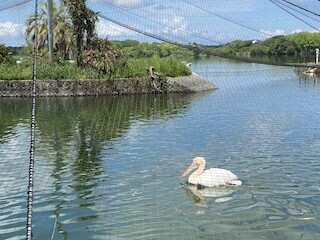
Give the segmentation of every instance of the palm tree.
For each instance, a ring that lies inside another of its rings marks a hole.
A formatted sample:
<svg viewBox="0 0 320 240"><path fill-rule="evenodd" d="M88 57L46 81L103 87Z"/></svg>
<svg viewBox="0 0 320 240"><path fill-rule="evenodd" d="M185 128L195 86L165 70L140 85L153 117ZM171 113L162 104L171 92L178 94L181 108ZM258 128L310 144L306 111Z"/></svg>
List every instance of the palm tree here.
<svg viewBox="0 0 320 240"><path fill-rule="evenodd" d="M73 33L76 40L75 44L76 48L77 62L78 66L83 66L83 51L87 49L92 49L92 40L96 37L95 30L96 23L97 19L97 14L95 13L86 6L86 0L62 0L67 6L72 20L73 26ZM86 39L86 44L85 46L84 39Z"/></svg>
<svg viewBox="0 0 320 240"><path fill-rule="evenodd" d="M59 5L57 5L57 1L53 1L52 21L53 29L53 41L54 51L58 57L65 59L70 59L71 55L72 55L74 43L73 38L73 33L72 22L70 18L66 7L61 0ZM37 30L38 32L37 47L39 51L44 51L48 44L48 23L47 19L48 13L48 7L47 3L44 3L41 8L40 12L38 16L38 25ZM27 19L26 24L26 28L25 32L26 38L28 43L34 44L35 40L35 32L36 28L35 23L35 16L33 15Z"/></svg>

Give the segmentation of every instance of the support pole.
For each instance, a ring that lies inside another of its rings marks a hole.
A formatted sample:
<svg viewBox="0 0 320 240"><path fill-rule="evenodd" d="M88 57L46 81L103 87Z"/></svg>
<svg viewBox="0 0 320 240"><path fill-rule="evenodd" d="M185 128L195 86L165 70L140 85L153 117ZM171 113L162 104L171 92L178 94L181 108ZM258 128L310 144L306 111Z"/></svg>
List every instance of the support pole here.
<svg viewBox="0 0 320 240"><path fill-rule="evenodd" d="M53 45L53 30L52 19L53 5L52 0L47 0L48 8L48 14L47 18L48 24L48 37L49 55L49 60L52 64L54 56Z"/></svg>

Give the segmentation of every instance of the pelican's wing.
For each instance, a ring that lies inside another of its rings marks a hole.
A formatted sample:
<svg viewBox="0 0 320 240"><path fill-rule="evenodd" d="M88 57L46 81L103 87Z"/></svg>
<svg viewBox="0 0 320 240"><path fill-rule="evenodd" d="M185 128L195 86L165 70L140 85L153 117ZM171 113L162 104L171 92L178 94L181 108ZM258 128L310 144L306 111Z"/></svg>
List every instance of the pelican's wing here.
<svg viewBox="0 0 320 240"><path fill-rule="evenodd" d="M241 182L235 174L228 170L217 168L211 168L209 169L204 171L197 179L197 184L204 186L211 187L225 185L241 185Z"/></svg>

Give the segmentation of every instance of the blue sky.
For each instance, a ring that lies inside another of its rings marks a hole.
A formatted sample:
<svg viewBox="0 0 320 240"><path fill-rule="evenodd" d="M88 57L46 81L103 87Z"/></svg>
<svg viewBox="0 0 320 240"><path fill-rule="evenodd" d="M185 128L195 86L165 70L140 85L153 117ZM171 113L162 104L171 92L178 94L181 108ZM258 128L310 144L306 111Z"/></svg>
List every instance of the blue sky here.
<svg viewBox="0 0 320 240"><path fill-rule="evenodd" d="M303 10L293 11L298 9L282 0L175 0L87 0L87 4L91 9L112 20L131 27L168 40L183 43L197 42L197 43L213 45L229 42L237 39L246 40L263 40L274 35L285 35L301 31L317 31L320 27L320 0L286 0L292 3L315 13L309 13ZM35 1L21 0L0 0L0 43L9 46L18 46L25 43L24 33L24 23L26 18L33 13ZM100 18L97 28L99 36L111 39L136 39L140 41L157 41L153 39ZM47 0L38 0L40 5Z"/></svg>

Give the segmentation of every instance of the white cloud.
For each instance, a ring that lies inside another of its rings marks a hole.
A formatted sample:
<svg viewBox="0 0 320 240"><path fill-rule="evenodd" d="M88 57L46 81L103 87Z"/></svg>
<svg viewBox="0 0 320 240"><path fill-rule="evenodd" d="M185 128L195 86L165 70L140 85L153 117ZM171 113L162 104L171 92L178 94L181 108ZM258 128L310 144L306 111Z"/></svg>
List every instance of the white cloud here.
<svg viewBox="0 0 320 240"><path fill-rule="evenodd" d="M173 17L161 20L161 24L165 26L158 28L141 29L149 33L159 35L159 36L166 35L183 35L183 33L188 34L188 25L184 18L184 17L179 16L175 16ZM122 27L110 22L103 19L100 19L97 25L97 32L99 36L103 38L106 37L119 37L123 36L136 35L137 33L123 27Z"/></svg>
<svg viewBox="0 0 320 240"><path fill-rule="evenodd" d="M22 34L23 32L23 25L21 24L14 23L10 21L6 21L8 22L4 22L0 23L0 36L2 37L6 37L10 38L12 37L16 37Z"/></svg>
<svg viewBox="0 0 320 240"><path fill-rule="evenodd" d="M295 29L297 30L292 31L292 34L296 33L305 32L316 33L320 32L318 30L314 30L308 31L300 29Z"/></svg>
<svg viewBox="0 0 320 240"><path fill-rule="evenodd" d="M292 33L296 33L303 32L303 30L301 29L297 29L293 31L292 32Z"/></svg>
<svg viewBox="0 0 320 240"><path fill-rule="evenodd" d="M121 6L130 7L140 5L142 2L142 0L114 0L114 2L113 0L114 4Z"/></svg>
<svg viewBox="0 0 320 240"><path fill-rule="evenodd" d="M100 19L97 25L97 32L99 36L103 38L108 37L114 37L131 34L133 33L131 31L127 29L122 27L115 24L102 19Z"/></svg>
<svg viewBox="0 0 320 240"><path fill-rule="evenodd" d="M280 35L284 35L284 30L282 29L276 29L276 30L272 32L272 31L262 29L261 31L265 36L266 37L268 38L274 36Z"/></svg>
<svg viewBox="0 0 320 240"><path fill-rule="evenodd" d="M180 16L173 16L175 17L163 19L162 22L163 26L164 25L168 27L164 27L163 32L168 34L180 34L184 32L187 33L188 24L187 23L184 17Z"/></svg>

